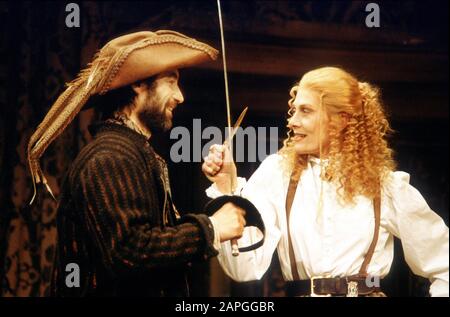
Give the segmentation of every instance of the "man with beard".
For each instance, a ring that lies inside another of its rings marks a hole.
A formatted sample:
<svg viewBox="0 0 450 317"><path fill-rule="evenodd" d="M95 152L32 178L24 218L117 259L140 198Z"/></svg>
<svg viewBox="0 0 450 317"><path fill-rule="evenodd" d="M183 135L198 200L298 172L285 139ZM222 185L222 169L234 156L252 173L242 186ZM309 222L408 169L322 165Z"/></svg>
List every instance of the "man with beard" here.
<svg viewBox="0 0 450 317"><path fill-rule="evenodd" d="M52 291L56 296L189 296L186 272L192 261L205 260L216 255L220 242L240 237L245 223L243 210L230 203L226 204L210 217L203 214L189 214L180 216L172 202L167 166L165 162L153 149L149 142L152 134L169 129L172 125L172 112L184 99L178 85L179 69L217 58L217 51L210 46L173 31L131 33L112 40L100 50L93 62L68 87L52 107L30 140L29 149L30 168L35 182L47 183L37 161L46 147L58 136L82 107L95 107L102 115L102 121L89 128L95 139L80 151L68 172L62 188L57 211L58 244L56 264L52 279ZM69 268L79 268L79 280Z"/></svg>

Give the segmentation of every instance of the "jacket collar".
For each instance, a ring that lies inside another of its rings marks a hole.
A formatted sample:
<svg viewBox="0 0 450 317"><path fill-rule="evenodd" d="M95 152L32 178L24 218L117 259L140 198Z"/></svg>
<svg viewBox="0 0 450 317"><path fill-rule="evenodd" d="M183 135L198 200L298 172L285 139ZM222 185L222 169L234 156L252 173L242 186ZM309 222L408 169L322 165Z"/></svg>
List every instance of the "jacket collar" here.
<svg viewBox="0 0 450 317"><path fill-rule="evenodd" d="M149 140L143 135L126 126L115 123L110 122L100 121L101 122L96 122L90 125L88 128L89 131L94 138L101 134L107 132L116 132L125 135L139 145L144 146L145 144L149 144Z"/></svg>

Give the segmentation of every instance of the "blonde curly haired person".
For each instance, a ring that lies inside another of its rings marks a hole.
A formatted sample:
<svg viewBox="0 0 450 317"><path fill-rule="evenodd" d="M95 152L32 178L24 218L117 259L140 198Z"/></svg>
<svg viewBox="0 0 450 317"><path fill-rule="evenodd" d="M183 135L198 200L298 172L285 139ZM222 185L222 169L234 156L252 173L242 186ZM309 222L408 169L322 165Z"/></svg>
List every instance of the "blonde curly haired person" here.
<svg viewBox="0 0 450 317"><path fill-rule="evenodd" d="M288 115L288 135L279 152L266 158L248 181L237 176L236 169L227 146L213 145L201 168L213 184L205 191L212 199L228 193L230 188L252 202L260 212L266 228L265 240L262 248L233 257L229 243L221 245L218 259L225 272L236 281L260 280L268 268L276 248L283 276L287 283L287 296L383 296L381 281L389 272L393 259L393 236L401 239L406 261L415 274L428 278L431 282L430 296L449 296L448 272L449 264L448 229L441 217L432 211L422 196L409 182L409 174L395 170L393 154L386 139L391 129L381 102L379 89L368 83L360 82L345 70L335 67L322 67L308 72L291 88ZM248 245L260 238L260 233L255 228L247 227L238 245Z"/></svg>

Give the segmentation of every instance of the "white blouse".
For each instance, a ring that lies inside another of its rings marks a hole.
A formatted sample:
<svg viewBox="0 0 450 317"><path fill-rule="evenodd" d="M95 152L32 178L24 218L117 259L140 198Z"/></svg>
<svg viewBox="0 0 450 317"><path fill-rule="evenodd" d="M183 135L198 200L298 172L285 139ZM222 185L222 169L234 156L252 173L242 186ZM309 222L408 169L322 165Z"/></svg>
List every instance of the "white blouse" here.
<svg viewBox="0 0 450 317"><path fill-rule="evenodd" d="M336 277L353 275L358 273L373 237L374 227L374 210L372 200L362 196L357 197L354 205L341 205L337 198L335 185L320 180L320 160L311 156L300 179L291 209L290 224L291 237L299 276L303 279L319 276L329 276ZM431 210L422 196L413 186L409 185L409 174L402 172L392 172L389 180L382 187L380 231L375 251L367 271L370 275L383 277L388 274L393 260L393 235L401 239L406 261L415 274L428 278L431 282L430 296L449 296L449 230L441 218ZM266 158L247 182L242 178L238 178L238 191L255 205L260 212L266 228L266 236L263 246L253 251L242 253L237 257L232 257L230 242L222 243L219 252L218 259L225 272L235 281L247 281L261 279L269 266L276 247L284 280L293 280L290 263L286 224L286 212L285 205L290 176L281 172L281 155L275 154ZM259 241L261 234L255 227L246 227L243 236L238 242L240 246L246 246ZM205 191L209 197L214 198L222 195L214 184ZM321 186L322 186L322 211L318 215Z"/></svg>

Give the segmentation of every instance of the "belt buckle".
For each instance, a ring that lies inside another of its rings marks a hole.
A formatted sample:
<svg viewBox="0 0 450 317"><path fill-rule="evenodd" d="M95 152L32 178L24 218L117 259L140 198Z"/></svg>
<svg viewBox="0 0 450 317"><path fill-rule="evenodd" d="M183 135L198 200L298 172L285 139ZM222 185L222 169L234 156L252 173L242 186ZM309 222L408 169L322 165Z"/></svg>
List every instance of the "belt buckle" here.
<svg viewBox="0 0 450 317"><path fill-rule="evenodd" d="M331 297L331 294L319 295L321 294L316 294L314 288L314 281L317 279L326 278L323 276L313 276L315 277L311 277L310 280L311 285L310 294L311 297Z"/></svg>
<svg viewBox="0 0 450 317"><path fill-rule="evenodd" d="M359 293L358 288L358 282L354 281L348 281L347 277L346 279L347 285L347 293L346 297L358 297Z"/></svg>

